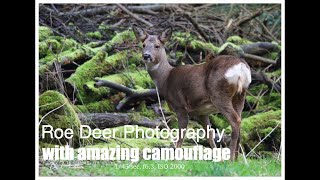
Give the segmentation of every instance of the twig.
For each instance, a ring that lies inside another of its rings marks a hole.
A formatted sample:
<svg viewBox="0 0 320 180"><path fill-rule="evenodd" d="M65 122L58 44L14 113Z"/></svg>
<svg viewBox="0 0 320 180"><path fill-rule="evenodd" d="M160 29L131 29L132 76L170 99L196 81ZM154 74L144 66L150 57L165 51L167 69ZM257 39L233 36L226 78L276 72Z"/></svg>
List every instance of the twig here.
<svg viewBox="0 0 320 180"><path fill-rule="evenodd" d="M281 43L280 42L268 29L260 20L256 19L255 19L263 28L268 35L272 38L272 40L276 41L277 43Z"/></svg>
<svg viewBox="0 0 320 180"><path fill-rule="evenodd" d="M246 156L246 158L249 154L250 156L250 153L264 141L273 131L277 128L280 123L280 122L265 136L256 146L255 145L253 149L252 147L252 149Z"/></svg>
<svg viewBox="0 0 320 180"><path fill-rule="evenodd" d="M162 117L162 121L168 130L171 132L171 130L166 121L165 116L163 112L162 106L161 103L159 94L157 86L156 85L156 90L159 106L159 107ZM173 142L175 149L176 147L176 143Z"/></svg>
<svg viewBox="0 0 320 180"><path fill-rule="evenodd" d="M203 30L199 27L198 23L191 17L189 13L184 12L185 17L192 23L195 28L204 39L208 42L210 42L210 40Z"/></svg>
<svg viewBox="0 0 320 180"><path fill-rule="evenodd" d="M43 116L39 122L38 125L40 125L42 121L46 116L55 111L59 109L64 106L67 102L64 103L58 107L50 111Z"/></svg>
<svg viewBox="0 0 320 180"><path fill-rule="evenodd" d="M152 26L154 25L149 22L141 18L135 14L134 14L126 8L120 4L116 4L120 9L132 17L138 21L139 21L149 26L150 27L154 27Z"/></svg>
<svg viewBox="0 0 320 180"><path fill-rule="evenodd" d="M262 57L250 54L245 53L242 55L246 58L248 58L264 62L264 63L273 64L275 65L276 63L276 61L272 60Z"/></svg>
<svg viewBox="0 0 320 180"><path fill-rule="evenodd" d="M247 159L246 158L245 153L240 143L239 145L242 152L243 157L245 161L245 164L248 165Z"/></svg>

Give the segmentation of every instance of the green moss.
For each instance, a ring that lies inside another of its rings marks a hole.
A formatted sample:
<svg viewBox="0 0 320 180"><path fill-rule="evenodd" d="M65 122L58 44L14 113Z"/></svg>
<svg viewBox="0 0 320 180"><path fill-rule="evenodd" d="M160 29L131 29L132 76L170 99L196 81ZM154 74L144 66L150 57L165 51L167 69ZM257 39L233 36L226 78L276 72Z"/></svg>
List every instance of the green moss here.
<svg viewBox="0 0 320 180"><path fill-rule="evenodd" d="M108 73L113 67L117 67L117 63L121 60L126 57L126 52L124 51L109 57L106 57L106 53L105 52L101 52L97 53L94 57L77 68L75 73L74 73L65 81L73 85L75 85L79 92L78 96L82 96L77 98L82 98L83 102L85 103L90 102L91 98L86 96L83 86L85 83L89 81L94 79L94 77L101 76Z"/></svg>
<svg viewBox="0 0 320 180"><path fill-rule="evenodd" d="M147 117L151 120L153 120L157 118L158 116L154 111L152 108L146 106L146 104L144 100L139 106L137 109L142 116Z"/></svg>
<svg viewBox="0 0 320 180"><path fill-rule="evenodd" d="M111 101L113 100L108 99L104 99L104 100L94 102L85 104L86 105L76 105L77 111L84 113L97 113L110 112L114 112L115 110L115 104Z"/></svg>
<svg viewBox="0 0 320 180"><path fill-rule="evenodd" d="M58 53L61 48L61 44L56 40L52 39L48 39L39 43L39 57L41 58L45 56L49 50L49 47L53 53Z"/></svg>
<svg viewBox="0 0 320 180"><path fill-rule="evenodd" d="M54 35L53 34L52 30L48 27L43 26L39 26L39 41L43 41L44 40L50 36Z"/></svg>
<svg viewBox="0 0 320 180"><path fill-rule="evenodd" d="M93 39L102 39L103 38L102 34L98 31L94 31L96 32L90 32L86 33L86 36Z"/></svg>
<svg viewBox="0 0 320 180"><path fill-rule="evenodd" d="M268 88L268 86L264 84L260 84L249 88L249 90L250 94L257 95L261 94L261 90L262 92L267 90Z"/></svg>
<svg viewBox="0 0 320 180"><path fill-rule="evenodd" d="M132 30L127 30L116 34L110 41L106 42L103 46L95 48L94 51L101 51L99 50L107 51L107 52L111 50L113 46L121 44L125 42L129 42L134 40L135 38L135 36Z"/></svg>
<svg viewBox="0 0 320 180"><path fill-rule="evenodd" d="M196 129L203 128L197 121L189 120L187 128L194 129Z"/></svg>
<svg viewBox="0 0 320 180"><path fill-rule="evenodd" d="M266 73L266 75L270 78L277 78L281 77L281 69L278 69L278 70L271 72Z"/></svg>
<svg viewBox="0 0 320 180"><path fill-rule="evenodd" d="M247 95L246 98L247 102L255 106L255 109L252 109L257 112L269 110L276 110L281 109L281 94L277 93L278 92L272 91L267 93L263 93L269 90L268 89L267 85L263 84L259 84L261 85L254 86L249 89L251 95Z"/></svg>
<svg viewBox="0 0 320 180"><path fill-rule="evenodd" d="M67 99L63 95L56 91L49 90L40 95L39 100L39 113L43 118L41 123L46 124L52 125L53 129L59 128L63 129L70 128L73 130L74 134L72 141L75 147L79 145L79 133L80 121L75 111L72 106ZM69 143L69 140L63 139L58 140L56 139L52 139L48 136L44 139L39 139L43 141L43 142L58 143L64 144ZM40 132L42 129L42 125L40 125Z"/></svg>
<svg viewBox="0 0 320 180"><path fill-rule="evenodd" d="M109 81L129 87L138 90L137 93L145 91L145 89L149 89L154 88L154 85L152 80L145 69L140 71L124 72L122 72L106 76L97 79L104 80L105 80ZM91 98L98 100L104 97L110 96L112 91L110 88L104 87L95 88L94 85L95 81L90 81L83 84L86 89L86 94L91 96Z"/></svg>
<svg viewBox="0 0 320 180"><path fill-rule="evenodd" d="M281 122L281 110L276 110L278 111L270 111L262 113L257 114L243 119L241 125L241 142L249 150L254 147L254 146L260 142L260 140L269 134L274 127L280 122ZM281 141L281 125L279 125L270 135L270 136L265 139L257 148L254 152L265 151L270 151L274 150L274 147L279 148ZM247 147L249 146L250 148Z"/></svg>
<svg viewBox="0 0 320 180"><path fill-rule="evenodd" d="M188 33L183 33L179 32L174 34L172 39L174 40L172 41L177 41L179 44L180 45L185 47L186 46L195 50L205 50L209 51L213 53L217 53L219 49L219 48L215 46L211 43L207 43L197 39L193 36Z"/></svg>
<svg viewBox="0 0 320 180"><path fill-rule="evenodd" d="M235 44L228 42L224 43L220 48L219 47L218 54L223 55L223 54L238 56L244 53L242 49L238 46Z"/></svg>
<svg viewBox="0 0 320 180"><path fill-rule="evenodd" d="M215 46L211 43L206 43L198 40L194 40L193 42L192 40L190 44L193 49L202 49L207 50L213 53L217 53L219 49L219 48Z"/></svg>
<svg viewBox="0 0 320 180"><path fill-rule="evenodd" d="M221 115L219 114L211 114L210 116L209 114L209 118L211 122L212 126L212 127L217 128L220 130L227 128L229 125L228 121Z"/></svg>
<svg viewBox="0 0 320 180"><path fill-rule="evenodd" d="M40 59L39 62L39 74L41 75L48 71L52 68L52 65L55 60L61 61L61 58L58 58L62 56L62 57L71 53L75 50L73 49L69 49L69 50L61 52L58 57L56 54L53 54L49 52L47 53L46 57Z"/></svg>
<svg viewBox="0 0 320 180"><path fill-rule="evenodd" d="M175 54L175 58L178 59L179 59L183 58L184 54L180 51L177 51Z"/></svg>
<svg viewBox="0 0 320 180"><path fill-rule="evenodd" d="M252 42L246 39L242 38L238 36L231 36L225 41L238 45L249 44L253 43Z"/></svg>

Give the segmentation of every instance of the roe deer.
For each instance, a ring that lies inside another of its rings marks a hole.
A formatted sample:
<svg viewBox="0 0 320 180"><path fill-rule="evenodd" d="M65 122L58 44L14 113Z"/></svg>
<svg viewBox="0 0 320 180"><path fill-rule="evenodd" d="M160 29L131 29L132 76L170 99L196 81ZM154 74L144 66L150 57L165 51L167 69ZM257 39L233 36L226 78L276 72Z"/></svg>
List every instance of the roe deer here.
<svg viewBox="0 0 320 180"><path fill-rule="evenodd" d="M198 116L201 124L205 130L210 123L208 115L212 113L216 113L221 112L230 124L232 129L230 147L230 159L233 160L237 159L240 139L240 133L241 115L244 105L246 91L251 81L251 75L250 68L244 60L233 56L222 55L215 58L211 57L207 59L205 63L197 65L186 65L177 67L173 67L168 63L164 45L170 39L172 32L172 28L165 29L160 35L150 35L143 29L137 26L133 26L134 35L143 43L143 61L145 64L148 72L158 89L160 94L167 102L170 108L177 113L179 132L187 127L189 116ZM207 139L212 149L215 145L212 132ZM176 148L180 148L182 144L185 130L183 136L179 135Z"/></svg>

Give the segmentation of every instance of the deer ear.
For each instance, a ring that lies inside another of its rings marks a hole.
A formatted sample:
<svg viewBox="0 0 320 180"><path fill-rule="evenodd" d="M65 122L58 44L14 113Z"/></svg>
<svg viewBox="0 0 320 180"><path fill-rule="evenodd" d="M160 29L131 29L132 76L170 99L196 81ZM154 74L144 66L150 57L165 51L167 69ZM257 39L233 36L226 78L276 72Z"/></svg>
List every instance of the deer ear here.
<svg viewBox="0 0 320 180"><path fill-rule="evenodd" d="M145 30L141 28L136 25L133 25L132 28L135 35L137 39L138 39L143 42L145 41L145 40L148 36L148 35Z"/></svg>
<svg viewBox="0 0 320 180"><path fill-rule="evenodd" d="M166 42L171 38L172 32L172 27L165 29L159 36L159 40L164 44Z"/></svg>

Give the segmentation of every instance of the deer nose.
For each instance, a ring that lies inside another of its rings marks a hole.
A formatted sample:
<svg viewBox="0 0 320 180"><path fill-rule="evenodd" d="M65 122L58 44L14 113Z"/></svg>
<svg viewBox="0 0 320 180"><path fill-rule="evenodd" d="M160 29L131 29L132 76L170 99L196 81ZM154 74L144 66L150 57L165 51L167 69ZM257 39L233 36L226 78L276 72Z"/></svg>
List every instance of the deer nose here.
<svg viewBox="0 0 320 180"><path fill-rule="evenodd" d="M145 60L151 59L151 56L148 54L143 54L144 61Z"/></svg>

